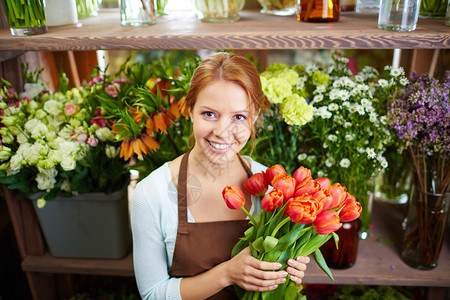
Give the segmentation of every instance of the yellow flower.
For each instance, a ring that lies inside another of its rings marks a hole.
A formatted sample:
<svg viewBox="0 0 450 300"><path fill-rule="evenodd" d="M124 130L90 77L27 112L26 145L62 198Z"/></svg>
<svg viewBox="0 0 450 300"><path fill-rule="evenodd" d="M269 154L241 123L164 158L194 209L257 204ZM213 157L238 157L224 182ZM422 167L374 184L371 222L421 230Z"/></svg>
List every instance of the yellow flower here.
<svg viewBox="0 0 450 300"><path fill-rule="evenodd" d="M313 116L314 108L306 102L305 98L302 97L296 94L293 94L285 99L285 100L280 106L280 111L287 124L292 125L303 125L310 121Z"/></svg>

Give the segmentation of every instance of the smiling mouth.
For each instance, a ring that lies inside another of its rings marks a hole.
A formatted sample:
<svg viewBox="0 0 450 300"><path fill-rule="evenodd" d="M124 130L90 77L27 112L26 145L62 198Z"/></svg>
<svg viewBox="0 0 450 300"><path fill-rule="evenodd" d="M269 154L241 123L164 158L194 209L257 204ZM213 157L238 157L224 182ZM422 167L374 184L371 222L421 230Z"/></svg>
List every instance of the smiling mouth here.
<svg viewBox="0 0 450 300"><path fill-rule="evenodd" d="M209 144L214 148L218 150L223 150L227 149L231 147L231 144L223 144L215 143L211 141L208 140Z"/></svg>

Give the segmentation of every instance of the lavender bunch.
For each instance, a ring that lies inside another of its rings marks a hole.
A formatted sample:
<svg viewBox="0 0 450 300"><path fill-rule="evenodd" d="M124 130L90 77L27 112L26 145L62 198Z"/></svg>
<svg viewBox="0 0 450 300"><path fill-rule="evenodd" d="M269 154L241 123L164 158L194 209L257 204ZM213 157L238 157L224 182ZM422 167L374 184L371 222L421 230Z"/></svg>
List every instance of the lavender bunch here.
<svg viewBox="0 0 450 300"><path fill-rule="evenodd" d="M413 72L409 78L410 84L406 86L403 92L397 98L393 99L388 110L388 118L390 122L390 126L397 134L400 140L406 140L406 145L413 147L430 156L434 153L440 153L448 156L450 153L450 104L449 96L450 88L450 71L447 71L445 80L441 85L437 79L430 78L428 74L424 74L420 76Z"/></svg>

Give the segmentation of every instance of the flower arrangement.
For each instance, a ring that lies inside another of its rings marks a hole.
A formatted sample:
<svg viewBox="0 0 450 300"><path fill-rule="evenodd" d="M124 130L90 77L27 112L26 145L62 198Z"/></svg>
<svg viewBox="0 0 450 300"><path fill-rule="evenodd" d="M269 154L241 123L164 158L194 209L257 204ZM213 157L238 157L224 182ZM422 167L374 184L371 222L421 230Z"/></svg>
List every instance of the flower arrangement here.
<svg viewBox="0 0 450 300"><path fill-rule="evenodd" d="M309 168L317 177L327 177L334 182L340 182L347 187L363 206L361 219L364 231L370 227L370 212L367 193L373 189L373 184L370 180L382 169L389 165L383 155L387 144L390 143L390 132L387 127L386 118L382 112L382 107L375 95L378 71L366 65L358 75L353 75L347 66L348 60L337 52L331 52L332 63L327 65L296 65L291 67L283 64L274 64L261 74L261 79L266 96L272 104L268 114L263 116L263 125L260 125L258 133L260 137L257 141L254 155L258 161L271 165L278 159L287 165L286 169L292 171L297 163ZM293 99L301 104L299 109L290 109L289 102Z"/></svg>
<svg viewBox="0 0 450 300"><path fill-rule="evenodd" d="M119 157L119 149L109 123L102 116L100 110L88 103L85 89L67 89L67 77L61 76L59 91L53 93L46 89L44 85L38 81L39 71L27 75L28 82L24 86L25 92L18 94L10 84L4 80L0 92L1 145L0 150L0 182L7 184L10 189L17 189L27 197L40 192L44 194L37 203L40 207L57 196L69 196L75 194L98 192L110 193L125 185L129 180L128 171L124 163Z"/></svg>
<svg viewBox="0 0 450 300"><path fill-rule="evenodd" d="M192 127L187 117L184 97L189 87L190 79L199 61L199 56L189 56L181 61L178 66L173 66L165 59L158 60L145 64L138 62L130 64L129 59L122 65L117 73L112 75L103 75L99 72L89 84L91 89L89 100L96 101L104 112L106 117L113 125L112 127L116 137L116 141L121 143L120 157L132 163L134 169L138 170L141 177L145 177L153 170L187 151L190 146L189 137L192 131Z"/></svg>
<svg viewBox="0 0 450 300"><path fill-rule="evenodd" d="M342 222L349 222L358 218L361 213L361 206L354 196L348 193L345 187L338 183L331 184L328 178L313 178L310 170L302 166L295 171L292 176L288 175L282 165L276 164L264 172L256 173L245 182L244 187L251 195L262 197L261 204L263 210L259 215L251 216L244 208L245 198L241 190L235 186L226 186L223 190L222 194L226 204L230 209L241 209L250 217L249 228L245 234L235 246L232 252L232 257L249 245L252 256L265 261L278 261L286 268L288 258L294 258L298 256L306 256L313 253L318 264L332 280L334 280L319 248L333 236L337 244L338 238L335 232L342 226ZM244 291L236 287L239 296L243 299L298 299L302 288L296 286L294 282L289 279L276 289L268 292L256 292Z"/></svg>
<svg viewBox="0 0 450 300"><path fill-rule="evenodd" d="M388 118L390 127L395 131L398 137L404 144L408 152L413 171L415 187L414 199L410 203L410 208L414 207L417 218L417 224L406 230L404 239L402 256L413 256L418 253L418 264L428 267L435 265L440 252L448 214L448 207L450 199L450 167L448 163L448 158L450 154L450 72L447 72L443 84L426 74L420 76L415 73L410 74L409 83L396 94L392 94L388 109Z"/></svg>

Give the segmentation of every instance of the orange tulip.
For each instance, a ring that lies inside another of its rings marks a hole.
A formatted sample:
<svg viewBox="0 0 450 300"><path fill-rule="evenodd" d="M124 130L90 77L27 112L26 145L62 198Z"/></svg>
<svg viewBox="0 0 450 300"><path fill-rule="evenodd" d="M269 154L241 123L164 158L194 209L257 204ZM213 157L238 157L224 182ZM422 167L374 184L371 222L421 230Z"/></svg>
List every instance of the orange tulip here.
<svg viewBox="0 0 450 300"><path fill-rule="evenodd" d="M261 205L263 210L267 212L273 212L277 207L280 208L283 204L283 194L281 190L274 188L266 195L265 195L261 201Z"/></svg>
<svg viewBox="0 0 450 300"><path fill-rule="evenodd" d="M305 194L301 196L297 197L291 199L287 205L285 212L291 219L294 223L308 224L313 222L321 211L323 206L321 202L320 202L315 199L310 195Z"/></svg>
<svg viewBox="0 0 450 300"><path fill-rule="evenodd" d="M222 192L222 195L228 208L233 209L240 209L244 206L245 202L245 197L242 191L239 187L232 185L225 187Z"/></svg>
<svg viewBox="0 0 450 300"><path fill-rule="evenodd" d="M305 179L302 182L296 186L295 195L296 197L305 194L313 195L315 193L320 189L320 186L318 182L310 177Z"/></svg>
<svg viewBox="0 0 450 300"><path fill-rule="evenodd" d="M273 179L272 184L273 188L276 188L281 190L283 194L284 198L284 201L287 201L294 196L296 183L294 178L293 178L286 174L277 174Z"/></svg>
<svg viewBox="0 0 450 300"><path fill-rule="evenodd" d="M330 188L330 193L333 199L331 206L330 204L330 209L337 208L341 206L345 200L346 196L346 187L341 186L341 184L339 183L334 183Z"/></svg>
<svg viewBox="0 0 450 300"><path fill-rule="evenodd" d="M332 197L329 190L325 189L321 189L319 190L313 194L313 198L314 198L323 204L323 206L322 210L328 210L330 207L333 201Z"/></svg>
<svg viewBox="0 0 450 300"><path fill-rule="evenodd" d="M294 173L292 177L296 179L296 182L299 184L303 182L305 180L309 178L311 178L311 170L306 168L302 166L300 166Z"/></svg>
<svg viewBox="0 0 450 300"><path fill-rule="evenodd" d="M319 234L325 235L336 231L342 227L342 224L336 211L323 211L319 214L318 214L312 225L315 231Z"/></svg>
<svg viewBox="0 0 450 300"><path fill-rule="evenodd" d="M277 164L269 168L265 171L265 174L267 182L273 186L273 182L272 182L275 176L279 174L287 174L284 168L281 164Z"/></svg>
<svg viewBox="0 0 450 300"><path fill-rule="evenodd" d="M319 182L321 189L329 189L331 185L330 179L325 177L322 177L314 179Z"/></svg>
<svg viewBox="0 0 450 300"><path fill-rule="evenodd" d="M346 199L343 204L343 207L339 214L339 216L342 222L350 222L357 219L360 215L362 211L362 208L360 204L353 195L347 193L347 195Z"/></svg>
<svg viewBox="0 0 450 300"><path fill-rule="evenodd" d="M258 197L263 196L264 196L268 188L268 184L266 180L263 172L261 172L253 175L249 178L247 180L244 184L244 188L251 194Z"/></svg>

